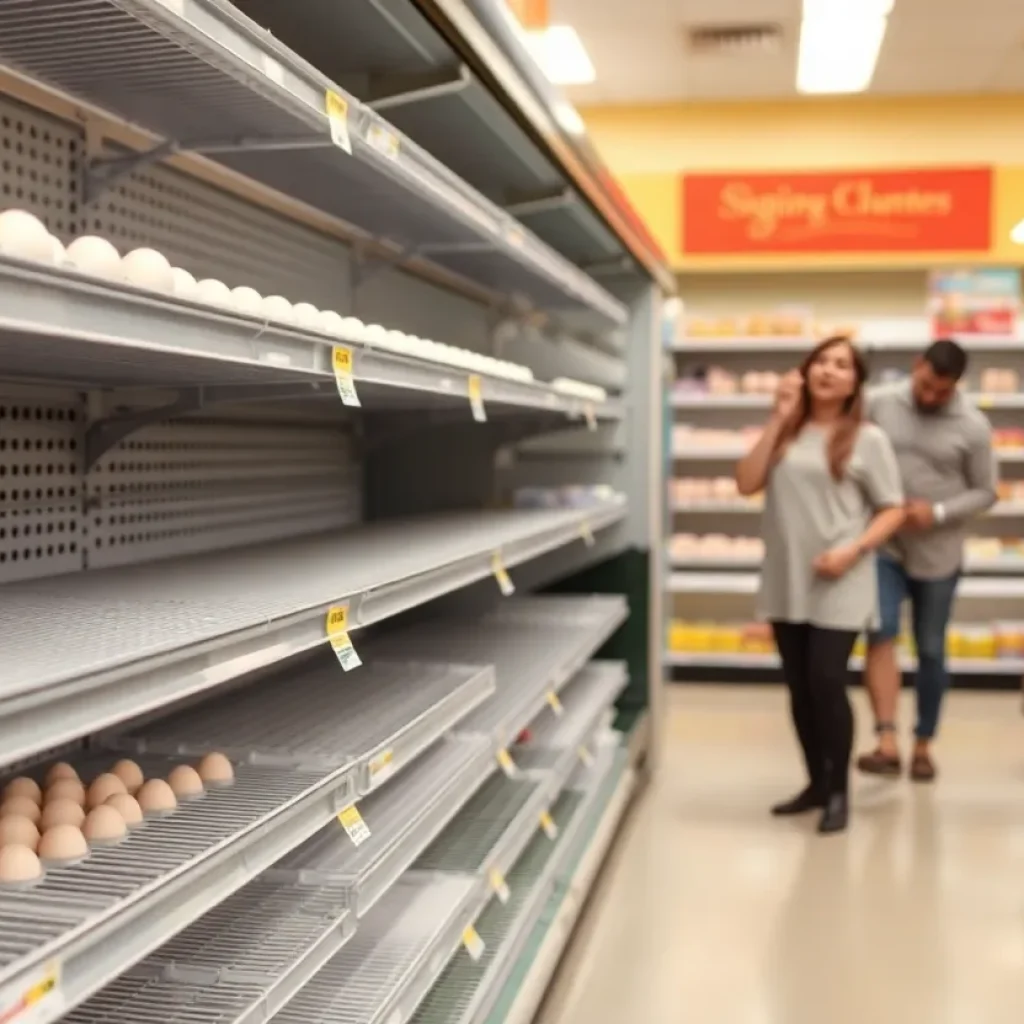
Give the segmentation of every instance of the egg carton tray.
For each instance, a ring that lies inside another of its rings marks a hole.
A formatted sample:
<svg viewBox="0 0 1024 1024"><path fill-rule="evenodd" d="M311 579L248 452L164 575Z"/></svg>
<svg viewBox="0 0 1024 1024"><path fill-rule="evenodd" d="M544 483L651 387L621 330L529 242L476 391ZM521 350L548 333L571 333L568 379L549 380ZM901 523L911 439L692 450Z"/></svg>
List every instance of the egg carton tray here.
<svg viewBox="0 0 1024 1024"><path fill-rule="evenodd" d="M275 1024L391 1024L409 1019L461 942L464 929L474 921L482 906L479 889L471 879L437 876L406 876L391 889L358 928L355 936L303 989L275 1018Z"/></svg>
<svg viewBox="0 0 1024 1024"><path fill-rule="evenodd" d="M358 761L357 789L361 796L371 792L494 692L494 672L492 667L375 660L343 675L332 651L320 649L298 666L287 666L242 689L236 689L104 741L105 745L120 751L198 756L216 749L238 762L284 768L332 768Z"/></svg>
<svg viewBox="0 0 1024 1024"><path fill-rule="evenodd" d="M349 905L360 919L370 912L391 886L437 836L497 767L487 740L482 737L452 737L441 740L419 758L413 768L398 781L386 785L360 803L360 812L371 834L365 842L356 847L335 821L281 860L264 877L301 884L342 886L348 894Z"/></svg>
<svg viewBox="0 0 1024 1024"><path fill-rule="evenodd" d="M55 1020L234 892L311 835L356 798L353 765L315 772L239 763L232 785L207 791L201 798L183 803L168 817L149 820L117 846L94 848L82 862L48 869L40 882L29 888L0 887L0 992L15 1000L32 992L56 969L58 979L34 1010L33 1024ZM137 759L147 777L163 777L183 759L144 755ZM70 759L83 777L102 769L110 761L94 756Z"/></svg>
<svg viewBox="0 0 1024 1024"><path fill-rule="evenodd" d="M128 1024L183 1021L192 1024L257 1024L276 1014L331 957L345 945L355 932L355 917L348 905L348 892L343 886L313 886L268 880L265 873L184 930L154 953L62 1019L73 1024Z"/></svg>

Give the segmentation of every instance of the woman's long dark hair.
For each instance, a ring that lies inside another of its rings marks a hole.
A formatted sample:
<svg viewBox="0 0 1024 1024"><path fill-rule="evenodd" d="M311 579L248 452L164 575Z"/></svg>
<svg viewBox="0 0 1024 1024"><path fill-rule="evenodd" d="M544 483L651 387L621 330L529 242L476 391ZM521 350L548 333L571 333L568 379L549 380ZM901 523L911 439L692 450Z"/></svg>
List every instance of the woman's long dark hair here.
<svg viewBox="0 0 1024 1024"><path fill-rule="evenodd" d="M811 411L811 399L808 382L809 370L823 353L838 345L848 345L852 355L856 378L853 392L844 404L841 416L834 426L828 441L827 454L831 474L836 481L843 480L864 416L863 389L867 376L867 365L861 353L848 336L832 336L819 343L807 356L801 365L800 370L803 380L801 400L796 412L780 435L775 454L776 458L781 457L790 443L798 436L809 419Z"/></svg>

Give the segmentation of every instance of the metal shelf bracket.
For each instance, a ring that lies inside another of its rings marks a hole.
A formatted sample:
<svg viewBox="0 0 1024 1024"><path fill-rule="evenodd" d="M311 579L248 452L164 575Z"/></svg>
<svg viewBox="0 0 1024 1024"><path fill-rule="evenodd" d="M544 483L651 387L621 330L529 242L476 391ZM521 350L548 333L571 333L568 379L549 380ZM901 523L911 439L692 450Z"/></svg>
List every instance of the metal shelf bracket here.
<svg viewBox="0 0 1024 1024"><path fill-rule="evenodd" d="M467 89L472 83L472 76L467 66L461 63L457 68L454 76L438 82L412 88L373 100L365 105L377 113L459 94Z"/></svg>

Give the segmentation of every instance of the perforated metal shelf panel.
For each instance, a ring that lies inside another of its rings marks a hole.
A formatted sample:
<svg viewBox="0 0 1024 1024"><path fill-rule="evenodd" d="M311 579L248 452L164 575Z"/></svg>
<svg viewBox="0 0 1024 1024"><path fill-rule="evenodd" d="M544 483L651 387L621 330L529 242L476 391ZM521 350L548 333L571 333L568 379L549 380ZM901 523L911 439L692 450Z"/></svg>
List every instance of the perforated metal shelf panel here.
<svg viewBox="0 0 1024 1024"><path fill-rule="evenodd" d="M406 877L395 885L359 927L354 938L304 988L275 1019L276 1024L383 1024L408 1019L460 942L463 929L472 922L480 908L478 886L470 879L435 877Z"/></svg>
<svg viewBox="0 0 1024 1024"><path fill-rule="evenodd" d="M299 882L343 885L349 893L350 906L363 918L496 768L488 741L481 737L452 737L439 742L404 773L358 804L372 836L357 848L334 822L278 863L270 875Z"/></svg>
<svg viewBox="0 0 1024 1024"><path fill-rule="evenodd" d="M494 692L493 668L414 662L371 661L345 675L332 650L327 647L241 689L235 689L107 741L115 749L198 756L215 749L238 761L290 768L336 768L358 763L358 792L368 793L415 758L425 748Z"/></svg>
<svg viewBox="0 0 1024 1024"><path fill-rule="evenodd" d="M497 691L494 697L460 724L460 732L477 732L494 737L498 746L510 743L544 706L548 694L561 688L625 618L628 612L625 600L617 596L592 595L583 597L544 596L514 599L483 618L430 621L415 626L389 638L382 648L387 651L401 651L419 656L440 657L444 653L470 662L485 661L496 667Z"/></svg>

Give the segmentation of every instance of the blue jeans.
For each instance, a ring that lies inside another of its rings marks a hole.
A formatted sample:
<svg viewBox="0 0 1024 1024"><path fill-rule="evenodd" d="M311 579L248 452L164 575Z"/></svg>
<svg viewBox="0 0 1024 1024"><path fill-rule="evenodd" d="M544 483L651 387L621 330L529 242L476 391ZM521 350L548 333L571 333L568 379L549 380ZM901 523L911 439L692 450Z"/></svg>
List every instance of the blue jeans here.
<svg viewBox="0 0 1024 1024"><path fill-rule="evenodd" d="M915 679L918 717L916 734L919 739L932 739L937 731L943 698L950 682L946 664L946 636L960 573L938 580L920 580L909 576L899 562L885 555L879 555L877 565L881 626L870 638L871 643L894 640L900 633L900 613L903 602L909 598L911 605L913 634L919 660Z"/></svg>

